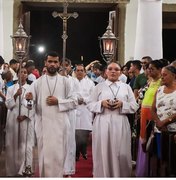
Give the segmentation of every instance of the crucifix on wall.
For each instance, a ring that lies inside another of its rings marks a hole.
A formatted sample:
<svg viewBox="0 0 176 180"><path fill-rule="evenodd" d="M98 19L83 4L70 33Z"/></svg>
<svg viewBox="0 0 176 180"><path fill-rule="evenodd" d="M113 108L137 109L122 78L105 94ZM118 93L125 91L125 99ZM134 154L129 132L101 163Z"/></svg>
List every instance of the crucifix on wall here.
<svg viewBox="0 0 176 180"><path fill-rule="evenodd" d="M54 18L59 17L63 20L63 32L62 36L63 42L63 62L65 61L66 55L66 41L68 37L67 32L67 20L71 17L76 18L78 17L78 13L77 12L69 13L67 12L68 4L66 1L63 5L63 13L57 13L55 10L52 14L52 15Z"/></svg>

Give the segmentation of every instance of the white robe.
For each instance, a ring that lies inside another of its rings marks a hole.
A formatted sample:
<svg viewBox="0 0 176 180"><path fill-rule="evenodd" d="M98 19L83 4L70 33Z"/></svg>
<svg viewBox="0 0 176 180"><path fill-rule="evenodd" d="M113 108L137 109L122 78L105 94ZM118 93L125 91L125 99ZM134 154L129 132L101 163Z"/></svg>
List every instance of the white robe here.
<svg viewBox="0 0 176 180"><path fill-rule="evenodd" d="M70 175L75 174L75 165L76 147L75 134L76 118L76 109L72 109L74 110L69 110L68 113L69 118L70 126L68 134L68 142L67 140L68 145L66 157L64 167L64 174L66 175ZM69 81L73 90L73 93L77 93L75 92L78 91L78 84L75 78L68 76Z"/></svg>
<svg viewBox="0 0 176 180"><path fill-rule="evenodd" d="M80 80L76 79L78 83L79 87L78 91L78 98L83 98L84 103L80 105L77 106L76 117L76 129L81 130L88 130L92 131L92 125L93 117L93 113L88 110L86 105L89 101L89 99L90 95L93 90L95 86L95 85L92 80L90 80L86 75L86 77L79 81Z"/></svg>
<svg viewBox="0 0 176 180"><path fill-rule="evenodd" d="M19 124L17 120L17 116L19 115L19 95L16 100L15 102L14 97L13 97L19 88L19 84L16 84L12 86L8 88L7 92L6 101L6 105L8 109L6 127L6 175L9 176L14 176L18 174L22 175L22 173L25 169L25 152L27 153L26 156L26 166L29 165L32 167L32 161L33 157L32 148L34 144L34 122L30 120L32 118L34 114L32 110L28 110L26 106L26 101L24 98L26 93L29 86L30 85L26 84L22 86L21 105L21 115L26 115L24 116L29 117L20 123L20 144L18 148L18 140ZM26 142L26 135L27 137L27 145ZM28 126L28 130L27 132L27 128Z"/></svg>
<svg viewBox="0 0 176 180"><path fill-rule="evenodd" d="M106 81L97 85L94 90L91 96L91 102L88 106L88 109L92 112L96 113L96 115L93 123L92 138L93 144L92 148L93 156L93 177L130 177L131 169L131 136L130 127L126 113L134 113L138 108L134 95L129 85L125 84L120 81L118 81L112 85L114 85L114 93L117 99L121 100L123 102L123 106L121 109L117 109L112 111L109 109L101 107L101 101L107 99L114 99L114 96L109 86L113 83L107 80Z"/></svg>
<svg viewBox="0 0 176 180"><path fill-rule="evenodd" d="M70 124L68 116L68 110L76 108L76 98L74 98L74 95L71 90L71 87L67 78L60 75L53 76L43 75L38 79L31 84L31 91L34 97L34 104L36 112L35 115L35 128L38 148L39 160L39 173L41 177L62 177L64 173L64 163L66 155L67 149L68 129L69 131ZM46 103L46 98L51 95L49 89L47 82L46 76L47 76L51 92L53 92L56 78L57 78L57 82L55 90L53 96L58 97L58 105L52 106L48 106Z"/></svg>

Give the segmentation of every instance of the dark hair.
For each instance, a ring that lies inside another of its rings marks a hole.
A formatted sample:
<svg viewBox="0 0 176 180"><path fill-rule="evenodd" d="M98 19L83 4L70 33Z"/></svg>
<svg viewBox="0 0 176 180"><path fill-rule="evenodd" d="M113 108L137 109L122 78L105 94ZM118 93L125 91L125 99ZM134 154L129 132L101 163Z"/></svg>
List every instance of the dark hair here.
<svg viewBox="0 0 176 180"><path fill-rule="evenodd" d="M127 63L123 66L126 66L128 69L129 71L132 61L132 60L127 61L129 62L125 62Z"/></svg>
<svg viewBox="0 0 176 180"><path fill-rule="evenodd" d="M163 67L166 66L167 66L171 63L166 59L160 59L158 60L162 63Z"/></svg>
<svg viewBox="0 0 176 180"><path fill-rule="evenodd" d="M107 70L107 65L102 65L101 67L101 71L104 72L105 72L106 68Z"/></svg>
<svg viewBox="0 0 176 180"><path fill-rule="evenodd" d="M84 64L75 64L75 68L74 71L76 71L77 67L78 66L82 66L83 67L85 72L86 72L86 70L84 66Z"/></svg>
<svg viewBox="0 0 176 180"><path fill-rule="evenodd" d="M134 60L130 62L132 63L130 64L133 64L136 68L137 66L138 71L139 69L140 71L142 66L140 60Z"/></svg>
<svg viewBox="0 0 176 180"><path fill-rule="evenodd" d="M164 68L171 72L171 73L176 74L176 68L174 66L170 65L166 66Z"/></svg>
<svg viewBox="0 0 176 180"><path fill-rule="evenodd" d="M35 63L31 61L27 61L25 67L26 68L30 67L35 66Z"/></svg>
<svg viewBox="0 0 176 180"><path fill-rule="evenodd" d="M15 59L11 59L9 62L9 65L16 64L19 62Z"/></svg>
<svg viewBox="0 0 176 180"><path fill-rule="evenodd" d="M20 68L19 68L16 73L17 73L17 76L20 72ZM26 67L21 67L21 71L22 69L26 69L26 71L27 71Z"/></svg>
<svg viewBox="0 0 176 180"><path fill-rule="evenodd" d="M58 53L54 51L49 51L45 56L45 58L43 59L47 60L48 56L57 57L59 57Z"/></svg>
<svg viewBox="0 0 176 180"><path fill-rule="evenodd" d="M152 58L149 56L145 56L141 58L143 59L147 59L149 63L150 62L152 61Z"/></svg>
<svg viewBox="0 0 176 180"><path fill-rule="evenodd" d="M65 58L64 62L67 62L69 66L70 64L71 66L71 60L69 58ZM63 57L61 60L61 63L63 63Z"/></svg>
<svg viewBox="0 0 176 180"><path fill-rule="evenodd" d="M5 61L4 60L1 55L0 58L0 65L4 64Z"/></svg>
<svg viewBox="0 0 176 180"><path fill-rule="evenodd" d="M101 70L101 66L103 66L99 63L94 63L93 67L94 69L98 69Z"/></svg>
<svg viewBox="0 0 176 180"><path fill-rule="evenodd" d="M114 63L116 64L120 67L120 71L122 68L121 64L120 64L116 62L110 62L108 63L107 64L107 68L110 64Z"/></svg>
<svg viewBox="0 0 176 180"><path fill-rule="evenodd" d="M2 75L2 79L5 80L8 74L11 74L12 75L11 71L9 70L5 71L3 71L1 77Z"/></svg>
<svg viewBox="0 0 176 180"><path fill-rule="evenodd" d="M159 60L154 60L149 63L150 64L151 64L158 69L159 69L164 67L161 61Z"/></svg>

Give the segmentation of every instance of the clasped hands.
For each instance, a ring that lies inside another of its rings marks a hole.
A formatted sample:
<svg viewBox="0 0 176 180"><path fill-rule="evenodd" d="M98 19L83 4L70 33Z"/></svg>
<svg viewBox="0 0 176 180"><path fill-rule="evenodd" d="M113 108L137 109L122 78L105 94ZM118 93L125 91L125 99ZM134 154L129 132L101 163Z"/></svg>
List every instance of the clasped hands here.
<svg viewBox="0 0 176 180"><path fill-rule="evenodd" d="M84 100L81 96L79 99L78 97L78 103L79 105L84 104Z"/></svg>
<svg viewBox="0 0 176 180"><path fill-rule="evenodd" d="M58 105L58 99L56 97L52 96L48 96L46 99L46 102L48 106Z"/></svg>
<svg viewBox="0 0 176 180"><path fill-rule="evenodd" d="M114 100L106 99L108 100L103 100L101 104L103 106L101 107L107 108L111 110L114 110L122 107L123 103L122 101L118 100Z"/></svg>

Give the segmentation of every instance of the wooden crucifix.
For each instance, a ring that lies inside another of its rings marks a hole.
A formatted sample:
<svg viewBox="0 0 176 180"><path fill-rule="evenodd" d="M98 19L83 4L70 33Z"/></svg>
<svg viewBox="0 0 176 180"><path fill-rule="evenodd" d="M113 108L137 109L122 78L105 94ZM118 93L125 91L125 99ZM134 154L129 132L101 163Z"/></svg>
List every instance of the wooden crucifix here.
<svg viewBox="0 0 176 180"><path fill-rule="evenodd" d="M62 36L63 42L63 62L65 61L66 55L66 41L68 37L67 32L67 20L71 17L77 18L78 17L78 13L77 12L69 13L67 12L68 4L66 1L63 5L63 13L57 13L55 10L52 14L52 15L54 18L59 17L63 20L63 32Z"/></svg>

